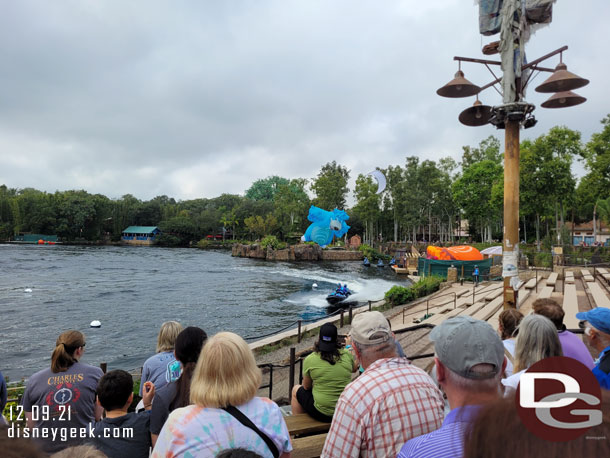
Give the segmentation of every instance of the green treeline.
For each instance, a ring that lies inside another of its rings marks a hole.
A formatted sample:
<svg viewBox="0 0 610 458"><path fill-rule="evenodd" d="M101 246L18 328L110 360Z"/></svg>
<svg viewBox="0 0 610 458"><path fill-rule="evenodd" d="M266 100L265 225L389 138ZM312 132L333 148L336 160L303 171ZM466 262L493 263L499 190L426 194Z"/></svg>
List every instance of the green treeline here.
<svg viewBox="0 0 610 458"><path fill-rule="evenodd" d="M355 206L346 209L350 171L335 162L324 165L315 178L288 179L276 176L255 181L242 195L224 194L218 197L179 201L167 196L158 196L145 202L130 194L114 199L80 190L60 191L51 194L30 188L15 189L0 185L0 241L21 233L56 234L64 240L119 240L122 230L131 225L159 226L163 232L161 243L168 245L184 245L211 235L223 234L230 239L255 240L271 234L284 241L296 241L308 226L307 215L309 206L313 204L325 209L344 208L350 216L350 235L360 234L365 242L382 239L400 241L426 240L455 241L457 228L467 219L472 240L489 241L502 238L503 214L503 159L500 141L492 135L475 147L464 146L460 163L449 157L434 161L408 156L403 164L381 169L388 181L384 193L376 194L377 184L370 175L357 175L354 192ZM610 115L601 121L602 129L583 145L580 133L564 127L555 127L534 140L524 140L521 144L520 173L520 231L522 239L540 244L541 239L567 235L563 223L589 221L595 218L610 223ZM580 180L576 179L571 169L576 160L582 162L586 173Z"/></svg>

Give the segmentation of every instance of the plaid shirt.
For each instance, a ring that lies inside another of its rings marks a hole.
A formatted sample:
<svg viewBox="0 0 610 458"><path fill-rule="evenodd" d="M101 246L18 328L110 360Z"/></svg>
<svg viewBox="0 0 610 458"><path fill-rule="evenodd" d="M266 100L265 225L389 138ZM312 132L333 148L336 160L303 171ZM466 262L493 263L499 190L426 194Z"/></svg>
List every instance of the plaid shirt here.
<svg viewBox="0 0 610 458"><path fill-rule="evenodd" d="M373 457L396 457L403 445L410 439L435 430L442 425L444 413L444 401L441 393L432 380L424 371L414 366L406 358L391 358L377 360L367 368L363 374L347 386L338 401L332 423L320 458Z"/></svg>

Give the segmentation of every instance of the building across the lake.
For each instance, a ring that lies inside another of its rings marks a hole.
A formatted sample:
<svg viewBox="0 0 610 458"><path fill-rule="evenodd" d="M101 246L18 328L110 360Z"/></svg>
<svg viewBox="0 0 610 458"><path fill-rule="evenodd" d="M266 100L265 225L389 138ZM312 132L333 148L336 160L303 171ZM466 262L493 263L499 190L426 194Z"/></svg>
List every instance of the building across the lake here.
<svg viewBox="0 0 610 458"><path fill-rule="evenodd" d="M575 224L573 228L571 222L566 222L567 228L573 232L573 245L577 246L578 245L586 244L586 246L591 246L597 244L610 245L610 228L600 220L596 220L596 224L595 232L593 226L593 221L586 222L578 224Z"/></svg>
<svg viewBox="0 0 610 458"><path fill-rule="evenodd" d="M156 237L162 233L157 226L130 226L122 231L122 235L121 239L123 243L131 245L150 245L154 244Z"/></svg>
<svg viewBox="0 0 610 458"><path fill-rule="evenodd" d="M41 244L54 244L58 243L58 235L54 235L34 234L28 233L26 234L21 234L14 236L12 241L18 243Z"/></svg>

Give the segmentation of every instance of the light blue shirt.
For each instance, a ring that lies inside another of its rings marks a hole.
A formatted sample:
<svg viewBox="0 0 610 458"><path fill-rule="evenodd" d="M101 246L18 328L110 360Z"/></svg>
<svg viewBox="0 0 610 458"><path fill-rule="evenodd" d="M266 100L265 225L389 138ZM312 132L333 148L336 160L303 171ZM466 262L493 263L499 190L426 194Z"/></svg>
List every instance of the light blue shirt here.
<svg viewBox="0 0 610 458"><path fill-rule="evenodd" d="M466 429L476 416L481 406L482 405L467 405L451 410L438 430L414 438L408 441L402 448L396 458L461 458L463 455L464 437Z"/></svg>

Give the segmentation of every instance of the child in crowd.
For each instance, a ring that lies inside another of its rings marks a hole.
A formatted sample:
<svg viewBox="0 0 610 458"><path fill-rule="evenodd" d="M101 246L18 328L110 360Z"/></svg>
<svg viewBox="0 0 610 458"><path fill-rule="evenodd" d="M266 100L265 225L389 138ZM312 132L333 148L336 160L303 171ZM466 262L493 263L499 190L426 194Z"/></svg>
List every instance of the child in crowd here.
<svg viewBox="0 0 610 458"><path fill-rule="evenodd" d="M97 389L97 402L106 410L106 418L94 424L95 438L90 443L110 457L117 458L147 458L150 452L151 440L149 432L150 422L150 411L155 392L154 384L149 381L144 383L142 390L145 411L140 413L128 413L128 409L133 400L133 377L124 370L113 370L104 375L99 382Z"/></svg>

